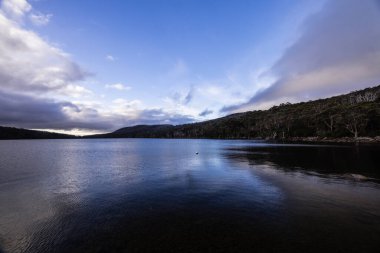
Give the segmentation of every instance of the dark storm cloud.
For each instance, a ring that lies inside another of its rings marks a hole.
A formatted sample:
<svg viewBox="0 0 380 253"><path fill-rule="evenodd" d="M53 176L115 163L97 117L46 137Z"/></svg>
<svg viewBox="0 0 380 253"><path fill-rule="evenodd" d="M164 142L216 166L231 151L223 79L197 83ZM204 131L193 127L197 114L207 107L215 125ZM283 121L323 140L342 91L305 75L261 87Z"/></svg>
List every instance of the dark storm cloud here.
<svg viewBox="0 0 380 253"><path fill-rule="evenodd" d="M10 126L23 128L46 129L56 129L65 130L80 129L109 131L126 126L141 124L174 124L174 125L192 122L195 120L190 116L170 113L166 112L162 109L149 109L139 111L137 118L115 114L108 116L100 115L98 111L94 109L73 104L69 102L58 102L53 100L43 99L38 99L30 96L1 92L0 90L0 125L5 126ZM70 114L78 115L80 117L70 117ZM67 113L68 110L72 113Z"/></svg>
<svg viewBox="0 0 380 253"><path fill-rule="evenodd" d="M28 96L2 92L0 90L0 125L7 126L12 126L26 128L62 129L69 130L75 128L81 128L99 130L110 129L113 125L100 119L96 111L88 109L84 109L85 111L72 103L66 102L58 102L53 100L43 99L39 99ZM64 113L65 108L76 113L84 113L87 117L86 121L76 120L71 119L68 115Z"/></svg>
<svg viewBox="0 0 380 253"><path fill-rule="evenodd" d="M254 107L271 101L275 103L282 99L305 100L329 96L379 84L380 78L380 0L329 0L321 11L309 17L303 24L300 37L292 46L288 48L282 56L272 67L267 74L279 78L269 88L253 96L247 103L223 108L221 112L230 112L246 106Z"/></svg>
<svg viewBox="0 0 380 253"><path fill-rule="evenodd" d="M185 97L183 102L185 105L190 103L193 98L193 92L194 94L193 89L192 87Z"/></svg>
<svg viewBox="0 0 380 253"><path fill-rule="evenodd" d="M75 106L69 103L58 103L53 101L45 100L38 100L34 98L25 96L0 92L0 124L13 124L26 123L31 125L40 123L45 124L54 121L63 121L67 118L62 111L63 106L70 106L75 108Z"/></svg>
<svg viewBox="0 0 380 253"><path fill-rule="evenodd" d="M208 109L206 109L200 113L199 112L199 116L203 117L213 113L213 111Z"/></svg>

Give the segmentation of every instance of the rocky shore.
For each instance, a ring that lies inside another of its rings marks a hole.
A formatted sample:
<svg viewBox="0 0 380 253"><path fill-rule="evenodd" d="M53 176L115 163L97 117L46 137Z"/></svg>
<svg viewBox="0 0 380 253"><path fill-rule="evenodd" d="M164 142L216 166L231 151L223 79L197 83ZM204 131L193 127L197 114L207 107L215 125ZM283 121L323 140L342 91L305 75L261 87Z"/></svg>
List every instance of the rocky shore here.
<svg viewBox="0 0 380 253"><path fill-rule="evenodd" d="M331 143L380 143L380 136L375 136L377 137L356 137L358 138L350 137L331 138L327 137L291 137L284 140L284 141L291 142L307 142L314 143L319 142L324 143L322 142Z"/></svg>

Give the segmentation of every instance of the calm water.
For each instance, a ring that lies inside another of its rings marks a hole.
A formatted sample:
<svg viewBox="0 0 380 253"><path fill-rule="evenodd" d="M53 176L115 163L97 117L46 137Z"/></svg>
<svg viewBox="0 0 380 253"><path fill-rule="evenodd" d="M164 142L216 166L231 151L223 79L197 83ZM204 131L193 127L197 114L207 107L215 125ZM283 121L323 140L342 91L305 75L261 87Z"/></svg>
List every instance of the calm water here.
<svg viewBox="0 0 380 253"><path fill-rule="evenodd" d="M277 145L245 141L125 139L99 140L40 140L0 141L0 252L216 252L379 252L380 246L380 146L343 146Z"/></svg>

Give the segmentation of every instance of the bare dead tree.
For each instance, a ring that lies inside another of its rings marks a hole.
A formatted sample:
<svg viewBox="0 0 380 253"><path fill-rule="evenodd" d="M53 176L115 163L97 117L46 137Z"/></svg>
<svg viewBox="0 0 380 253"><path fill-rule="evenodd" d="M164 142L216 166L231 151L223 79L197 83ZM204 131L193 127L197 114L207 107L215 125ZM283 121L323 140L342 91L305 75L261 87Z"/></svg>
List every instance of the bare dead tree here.
<svg viewBox="0 0 380 253"><path fill-rule="evenodd" d="M329 116L327 120L325 118L323 121L324 124L328 127L330 132L332 133L333 132L334 124L335 123L334 120L336 116L331 114L329 114Z"/></svg>
<svg viewBox="0 0 380 253"><path fill-rule="evenodd" d="M364 115L358 112L352 111L346 116L348 116L346 119L346 129L353 134L355 138L357 138L361 129L363 129L367 124L367 120L364 116L363 118Z"/></svg>
<svg viewBox="0 0 380 253"><path fill-rule="evenodd" d="M353 134L354 134L355 139L356 138L358 137L358 133L357 122L353 121L350 123L346 124L346 129Z"/></svg>

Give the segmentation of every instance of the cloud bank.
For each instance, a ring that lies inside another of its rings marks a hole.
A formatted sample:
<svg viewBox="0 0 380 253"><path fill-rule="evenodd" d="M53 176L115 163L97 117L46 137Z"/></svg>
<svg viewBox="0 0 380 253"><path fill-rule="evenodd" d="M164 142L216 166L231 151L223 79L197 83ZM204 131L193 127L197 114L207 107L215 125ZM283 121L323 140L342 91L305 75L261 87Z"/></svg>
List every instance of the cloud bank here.
<svg viewBox="0 0 380 253"><path fill-rule="evenodd" d="M248 102L223 108L222 112L231 112L250 109L262 109L278 103L289 101L291 102L302 101L334 95L380 84L380 0L329 0L320 11L306 19L301 28L301 35L297 41L285 51L280 58L265 75L275 77L277 80L270 87L255 94Z"/></svg>
<svg viewBox="0 0 380 253"><path fill-rule="evenodd" d="M52 15L36 12L26 0L2 0L0 7L0 125L37 129L66 130L78 129L104 132L128 125L139 124L158 124L162 123L179 124L194 120L189 116L166 111L160 108L141 108L141 104L131 103L120 104L115 108L111 105L97 103L92 91L80 84L91 75L72 59L70 55L43 38L25 25L26 21L30 21L32 25L47 25ZM132 88L119 83L106 85L106 88L122 91L126 91ZM108 55L107 60L114 61L115 57ZM83 99L87 97L91 100Z"/></svg>
<svg viewBox="0 0 380 253"><path fill-rule="evenodd" d="M77 64L71 60L70 56L58 48L53 46L43 39L37 34L31 31L24 29L18 22L7 17L2 10L0 12L0 76L1 90L6 91L15 91L27 93L43 93L51 91L68 94L75 89L84 91L84 89L79 89L75 83L84 79L89 75ZM25 5L19 4L12 14L20 16L23 10L27 10ZM5 4L14 1L4 1L2 5L8 8L7 10L13 6ZM25 1L15 1L19 3Z"/></svg>

